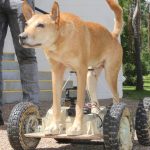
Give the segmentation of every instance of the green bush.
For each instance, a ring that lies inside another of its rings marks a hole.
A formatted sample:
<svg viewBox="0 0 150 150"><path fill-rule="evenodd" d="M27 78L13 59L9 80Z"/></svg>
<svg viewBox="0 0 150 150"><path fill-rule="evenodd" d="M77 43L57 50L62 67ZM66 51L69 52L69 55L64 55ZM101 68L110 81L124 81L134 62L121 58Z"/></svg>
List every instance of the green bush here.
<svg viewBox="0 0 150 150"><path fill-rule="evenodd" d="M142 71L143 75L148 75L149 74L148 71L148 64L146 62L142 62Z"/></svg>
<svg viewBox="0 0 150 150"><path fill-rule="evenodd" d="M135 65L134 65L130 63L126 63L126 65L125 63L123 67L124 73L124 75L126 79L124 83L124 85L128 85L132 86L136 85L136 76L135 69Z"/></svg>
<svg viewBox="0 0 150 150"><path fill-rule="evenodd" d="M144 50L146 51L142 51L142 65L143 69L142 67L143 71L143 75L147 75L150 74L150 54L148 50Z"/></svg>

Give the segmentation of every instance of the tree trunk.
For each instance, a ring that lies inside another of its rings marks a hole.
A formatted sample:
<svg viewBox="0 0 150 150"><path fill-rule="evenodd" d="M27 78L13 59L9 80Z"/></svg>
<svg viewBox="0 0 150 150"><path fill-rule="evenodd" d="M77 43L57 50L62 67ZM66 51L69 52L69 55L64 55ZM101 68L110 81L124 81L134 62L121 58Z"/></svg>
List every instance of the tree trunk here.
<svg viewBox="0 0 150 150"><path fill-rule="evenodd" d="M136 5L133 16L132 23L134 34L134 40L135 56L136 71L137 77L136 90L143 90L143 82L142 69L142 65L140 56L141 48L141 42L140 38L141 40L140 29L141 18L140 14L141 16L140 11L140 0L136 0Z"/></svg>
<svg viewBox="0 0 150 150"><path fill-rule="evenodd" d="M133 5L129 4L128 9L129 13L128 11L129 18L128 16L128 34L129 32L128 37L128 41L129 51L131 54L132 55L134 49L133 46L133 34L132 21L133 11L132 6Z"/></svg>

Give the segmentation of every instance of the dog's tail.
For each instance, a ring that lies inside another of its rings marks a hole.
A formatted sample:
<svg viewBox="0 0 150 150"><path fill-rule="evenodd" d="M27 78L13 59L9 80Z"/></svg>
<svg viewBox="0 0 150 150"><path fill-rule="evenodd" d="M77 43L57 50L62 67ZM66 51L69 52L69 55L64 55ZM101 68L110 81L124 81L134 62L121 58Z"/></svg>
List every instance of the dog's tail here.
<svg viewBox="0 0 150 150"><path fill-rule="evenodd" d="M114 11L115 17L115 22L114 29L112 33L113 36L117 38L121 33L123 26L123 11L119 4L118 5L118 0L106 0L111 9Z"/></svg>

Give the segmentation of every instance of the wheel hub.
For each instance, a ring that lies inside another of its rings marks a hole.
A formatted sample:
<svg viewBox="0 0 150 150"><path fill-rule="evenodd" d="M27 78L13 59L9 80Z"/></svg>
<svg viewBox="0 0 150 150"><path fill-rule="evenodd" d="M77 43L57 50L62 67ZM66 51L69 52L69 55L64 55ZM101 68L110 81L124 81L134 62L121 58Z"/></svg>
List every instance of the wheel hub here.
<svg viewBox="0 0 150 150"><path fill-rule="evenodd" d="M38 128L38 124L39 124L36 116L34 115L30 115L26 122L26 126L25 129L26 133L31 133L36 132L36 131Z"/></svg>

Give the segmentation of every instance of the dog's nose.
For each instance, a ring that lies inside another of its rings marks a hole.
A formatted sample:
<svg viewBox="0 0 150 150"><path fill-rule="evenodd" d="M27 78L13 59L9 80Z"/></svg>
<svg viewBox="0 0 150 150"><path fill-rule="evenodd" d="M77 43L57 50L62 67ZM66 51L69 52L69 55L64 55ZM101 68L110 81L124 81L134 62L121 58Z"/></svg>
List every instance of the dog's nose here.
<svg viewBox="0 0 150 150"><path fill-rule="evenodd" d="M28 35L24 33L23 33L19 35L19 40L22 42L28 38Z"/></svg>

